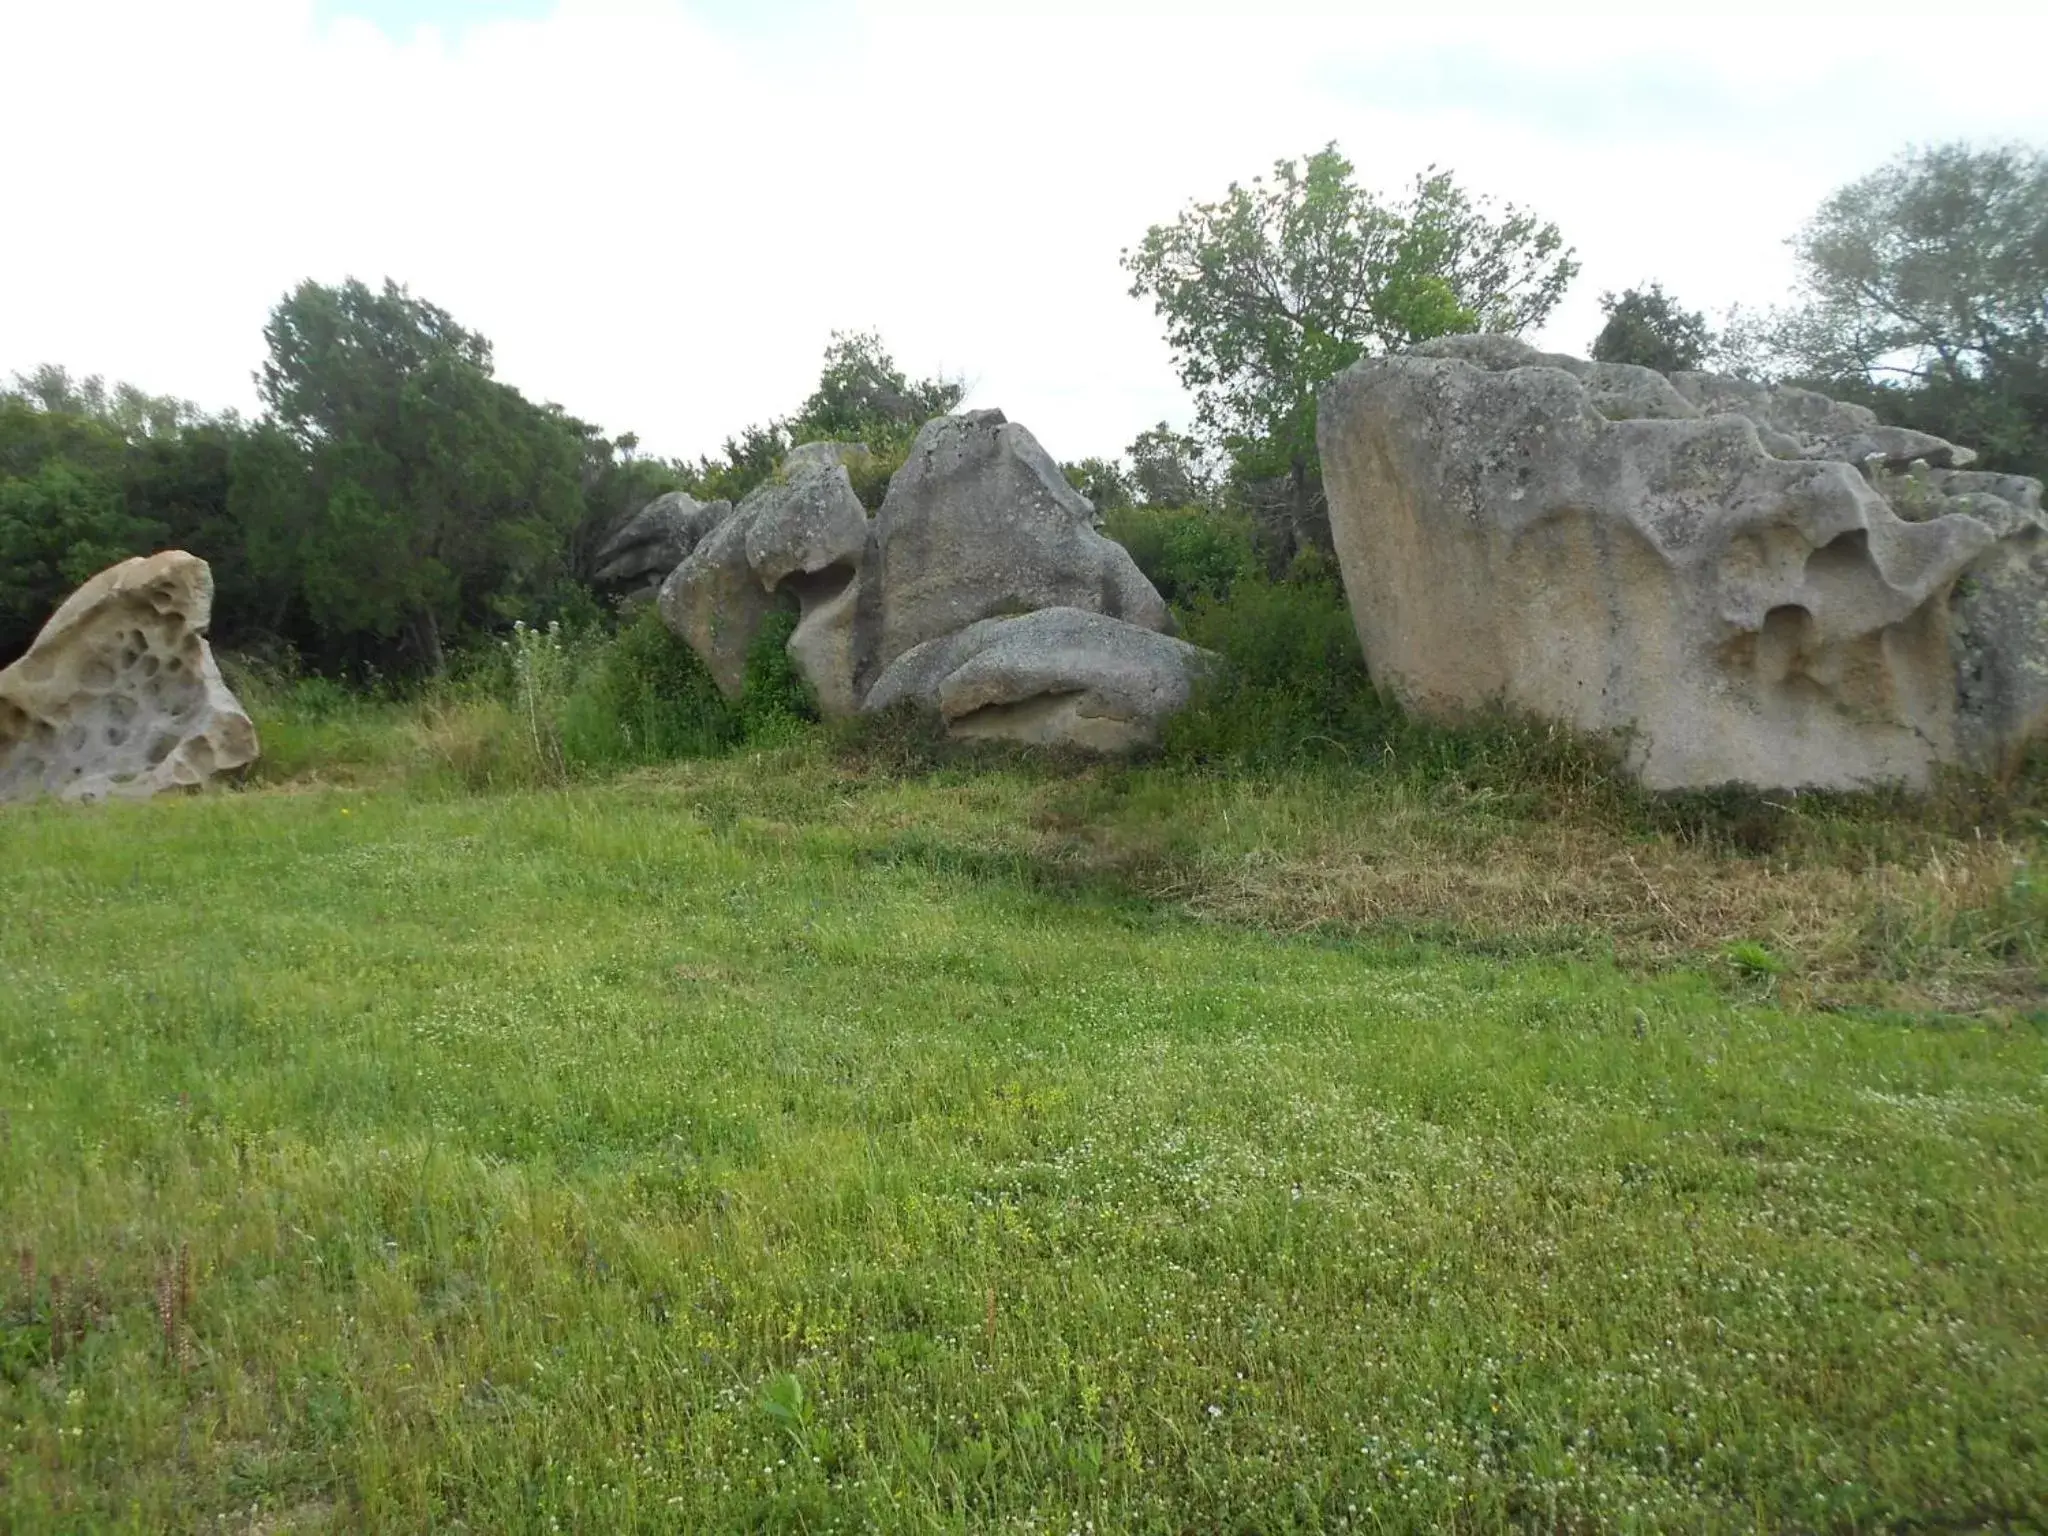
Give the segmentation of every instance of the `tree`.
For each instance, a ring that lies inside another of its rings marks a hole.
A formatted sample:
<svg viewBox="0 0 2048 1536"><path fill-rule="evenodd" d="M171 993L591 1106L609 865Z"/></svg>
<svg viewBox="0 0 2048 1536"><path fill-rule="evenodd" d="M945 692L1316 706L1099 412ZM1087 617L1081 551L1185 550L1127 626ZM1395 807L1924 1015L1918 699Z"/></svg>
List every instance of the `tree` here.
<svg viewBox="0 0 2048 1536"><path fill-rule="evenodd" d="M819 384L787 425L793 446L808 441L859 441L885 456L905 447L925 421L952 412L966 393L960 380L937 377L912 382L896 364L875 331L847 333L833 332L826 349Z"/></svg>
<svg viewBox="0 0 2048 1536"><path fill-rule="evenodd" d="M1702 313L1683 310L1655 281L1646 288L1628 288L1619 295L1604 293L1599 300L1607 322L1591 345L1591 356L1598 361L1639 365L1667 373L1699 369L1715 343Z"/></svg>
<svg viewBox="0 0 2048 1536"><path fill-rule="evenodd" d="M736 501L772 475L783 456L793 447L812 441L862 442L874 452L878 469L900 463L919 428L930 418L952 412L966 394L962 381L941 377L913 381L897 366L876 332L834 332L827 346L818 385L792 416L750 426L724 442L721 459L703 456L687 477L692 495Z"/></svg>
<svg viewBox="0 0 2048 1536"><path fill-rule="evenodd" d="M2048 153L2011 146L1983 150L1951 144L1909 151L1830 196L1793 242L1802 277L1800 302L1774 317L1769 336L1776 371L1864 401L1890 419L1981 446L1988 466L2039 475L2048 470Z"/></svg>
<svg viewBox="0 0 2048 1536"><path fill-rule="evenodd" d="M97 571L153 546L159 530L128 512L116 482L55 457L45 460L33 476L0 478L0 665L22 652L64 597Z"/></svg>
<svg viewBox="0 0 2048 1536"><path fill-rule="evenodd" d="M352 278L335 288L306 281L278 304L264 333L271 352L257 379L275 433L263 444L264 480L277 498L264 543L285 568L293 570L313 621L325 629L400 640L415 664L441 671L447 631L528 611L565 577L568 549L585 512L582 490L586 429L555 407L536 405L492 377L490 343L389 279L379 292ZM298 457L303 495L286 495L292 453Z"/></svg>
<svg viewBox="0 0 2048 1536"><path fill-rule="evenodd" d="M1132 487L1126 474L1116 460L1092 456L1076 462L1062 463L1061 468L1069 484L1090 501L1099 516L1128 507L1134 502Z"/></svg>
<svg viewBox="0 0 2048 1536"><path fill-rule="evenodd" d="M1139 434L1126 450L1131 463L1130 479L1140 500L1144 505L1181 508L1208 505L1215 495L1215 476L1212 464L1199 441L1189 434L1175 432L1163 421Z"/></svg>
<svg viewBox="0 0 2048 1536"><path fill-rule="evenodd" d="M1318 387L1360 357L1460 331L1521 332L1549 315L1578 268L1555 227L1509 205L1496 214L1433 168L1419 177L1405 199L1389 205L1354 183L1352 165L1332 145L1301 160L1276 162L1271 179L1231 185L1220 201L1190 205L1172 224L1152 226L1136 248L1122 253L1133 296L1153 298L1183 383L1196 395L1199 428L1231 456L1239 476L1284 475L1290 540L1296 548L1312 541L1319 490L1314 408Z"/></svg>

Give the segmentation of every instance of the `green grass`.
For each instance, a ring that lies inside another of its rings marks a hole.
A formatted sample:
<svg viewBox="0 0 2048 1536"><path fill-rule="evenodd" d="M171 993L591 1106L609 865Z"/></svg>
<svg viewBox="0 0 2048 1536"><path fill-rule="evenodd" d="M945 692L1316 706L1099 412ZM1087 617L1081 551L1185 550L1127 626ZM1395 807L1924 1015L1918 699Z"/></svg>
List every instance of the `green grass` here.
<svg viewBox="0 0 2048 1536"><path fill-rule="evenodd" d="M1373 921L1256 924L1251 876L1298 861L1320 811L1307 791L994 769L859 775L801 747L584 786L467 796L446 776L377 789L310 785L133 806L0 808L0 1239L16 1257L0 1275L0 1530L1825 1530L2037 1528L2048 1518L2048 1038L2038 1011L1974 1020L1810 1012L1783 1005L1782 943L1624 967L1584 946L1494 946ZM1216 819L1221 874L1147 829L1180 806ZM1352 813L1385 818L1384 850L1421 837L1392 789Z"/></svg>

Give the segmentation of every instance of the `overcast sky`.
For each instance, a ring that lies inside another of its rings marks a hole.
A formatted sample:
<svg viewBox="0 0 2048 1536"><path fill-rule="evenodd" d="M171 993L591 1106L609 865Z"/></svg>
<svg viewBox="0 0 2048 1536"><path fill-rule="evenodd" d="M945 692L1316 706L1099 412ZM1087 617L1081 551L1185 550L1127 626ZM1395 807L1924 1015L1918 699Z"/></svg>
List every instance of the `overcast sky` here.
<svg viewBox="0 0 2048 1536"><path fill-rule="evenodd" d="M660 452L695 455L746 423L789 410L809 391L831 330L876 328L909 371L963 376L973 405L1003 407L1063 459L1116 452L1150 422L1190 416L1150 306L1129 297L1118 253L1188 203L1334 139L1373 187L1393 192L1429 164L1559 223L1584 271L1540 341L1582 352L1598 327L1598 294L1655 277L1692 308L1776 302L1792 279L1784 242L1826 193L1917 141L2048 142L2048 100L2035 77L2048 48L2048 7L1750 5L1743 14L1659 15L1640 3L1562 17L1441 4L1388 16L1355 4L939 4L718 0L0 0L0 93L10 124L0 209L0 375L47 361L246 412L267 309L300 278L395 277L493 340L501 378Z"/></svg>

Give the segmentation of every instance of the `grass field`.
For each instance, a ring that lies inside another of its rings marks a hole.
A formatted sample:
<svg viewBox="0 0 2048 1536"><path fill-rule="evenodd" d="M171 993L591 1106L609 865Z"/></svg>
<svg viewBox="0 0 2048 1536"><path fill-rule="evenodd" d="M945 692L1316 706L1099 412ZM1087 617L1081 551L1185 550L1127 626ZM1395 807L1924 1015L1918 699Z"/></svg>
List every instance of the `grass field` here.
<svg viewBox="0 0 2048 1536"><path fill-rule="evenodd" d="M1903 833L1887 851L1813 830L1794 859L1545 820L1474 789L1028 770L857 772L814 744L579 786L470 793L441 782L306 783L125 808L0 808L0 1529L574 1531L2003 1530L2048 1523L2048 1047L2038 840Z"/></svg>

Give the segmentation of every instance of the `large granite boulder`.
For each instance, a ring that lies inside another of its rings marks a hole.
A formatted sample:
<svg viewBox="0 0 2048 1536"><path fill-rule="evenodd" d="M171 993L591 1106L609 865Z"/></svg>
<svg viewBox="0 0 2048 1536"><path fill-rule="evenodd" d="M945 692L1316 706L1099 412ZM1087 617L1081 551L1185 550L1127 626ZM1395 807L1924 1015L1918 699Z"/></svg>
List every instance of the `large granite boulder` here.
<svg viewBox="0 0 2048 1536"><path fill-rule="evenodd" d="M854 604L849 598L869 546L869 518L853 488L846 463L867 450L856 444L810 443L790 451L776 476L749 494L735 511L711 530L664 582L657 600L665 623L693 647L726 697L737 699L743 691L747 656L769 614L782 602L795 602L800 616L790 649L828 716L850 715L859 706L854 675L858 650L850 637Z"/></svg>
<svg viewBox="0 0 2048 1536"><path fill-rule="evenodd" d="M1324 389L1318 431L1336 545L1356 623L1375 682L1418 713L1453 718L1495 706L1626 737L1630 766L1651 787L1924 785L1941 764L2001 767L2048 725L2048 553L2036 482L1965 472L1969 450L1879 423L1870 411L1807 391L1544 355L1505 337L1465 337L1358 364Z"/></svg>
<svg viewBox="0 0 2048 1536"><path fill-rule="evenodd" d="M1165 721L1185 706L1209 654L1178 639L1107 616L1070 607L1050 607L1019 616L981 620L956 633L924 642L895 659L869 691L867 708L879 711L912 700L940 714L956 737L1010 740L1039 745L1067 745L1110 754L1155 744Z"/></svg>
<svg viewBox="0 0 2048 1536"><path fill-rule="evenodd" d="M1097 531L1093 506L1070 487L1057 465L1028 431L995 409L933 419L919 431L906 462L893 476L876 522L881 621L879 660L883 666L914 647L990 617L1065 605L1098 612L1156 631L1168 625L1166 605L1123 548Z"/></svg>
<svg viewBox="0 0 2048 1536"><path fill-rule="evenodd" d="M697 651L728 698L742 693L747 654L778 603L798 610L787 652L829 719L912 701L943 714L954 733L1119 751L1156 739L1159 721L1186 702L1196 651L1159 633L1170 624L1166 605L1123 548L1096 531L1094 513L1028 431L990 410L928 422L871 520L853 490L847 465L867 451L858 445L814 442L791 451L778 473L700 540L664 583L658 601L664 620Z"/></svg>
<svg viewBox="0 0 2048 1536"><path fill-rule="evenodd" d="M599 587L624 589L629 596L652 595L669 574L688 557L700 541L733 511L730 503L721 499L706 504L678 490L654 498L615 530L597 550L594 580Z"/></svg>
<svg viewBox="0 0 2048 1536"><path fill-rule="evenodd" d="M23 656L0 673L0 802L49 795L69 800L147 797L169 787L197 787L214 775L253 762L259 751L254 725L224 683L205 639L214 588L207 563L180 550L121 562L90 579L61 605Z"/></svg>

